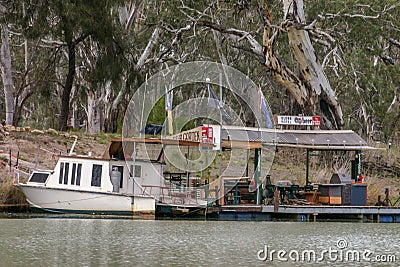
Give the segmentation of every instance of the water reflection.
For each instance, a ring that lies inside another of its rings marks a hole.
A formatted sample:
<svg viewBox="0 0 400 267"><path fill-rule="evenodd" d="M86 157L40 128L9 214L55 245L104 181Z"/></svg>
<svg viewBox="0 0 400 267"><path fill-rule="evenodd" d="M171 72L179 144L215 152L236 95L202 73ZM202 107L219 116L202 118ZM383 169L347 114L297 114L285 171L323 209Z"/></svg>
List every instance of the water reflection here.
<svg viewBox="0 0 400 267"><path fill-rule="evenodd" d="M261 261L257 259L257 252L267 246L275 250L313 250L320 252L330 246L335 248L337 240L345 239L349 249L358 250L368 249L377 254L395 254L398 261L391 266L398 266L400 261L400 224L323 223L265 222L153 221L86 219L52 219L38 218L36 219L0 219L0 266L240 266L305 266L304 262ZM360 262L330 262L326 261L312 266L360 266ZM363 266L375 266L371 263L364 263Z"/></svg>

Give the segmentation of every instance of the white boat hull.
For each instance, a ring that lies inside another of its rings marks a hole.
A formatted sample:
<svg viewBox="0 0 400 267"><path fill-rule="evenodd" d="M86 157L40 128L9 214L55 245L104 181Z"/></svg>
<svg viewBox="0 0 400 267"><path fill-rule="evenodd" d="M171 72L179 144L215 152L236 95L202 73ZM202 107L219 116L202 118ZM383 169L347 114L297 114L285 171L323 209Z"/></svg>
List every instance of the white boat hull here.
<svg viewBox="0 0 400 267"><path fill-rule="evenodd" d="M28 202L34 207L53 212L66 213L106 214L126 214L130 215L143 213L154 214L155 210L155 201L153 197L149 196L143 196L139 195L131 196L121 194L104 192L96 192L77 190L51 188L43 186L28 185L24 184L19 184L19 186L25 195Z"/></svg>

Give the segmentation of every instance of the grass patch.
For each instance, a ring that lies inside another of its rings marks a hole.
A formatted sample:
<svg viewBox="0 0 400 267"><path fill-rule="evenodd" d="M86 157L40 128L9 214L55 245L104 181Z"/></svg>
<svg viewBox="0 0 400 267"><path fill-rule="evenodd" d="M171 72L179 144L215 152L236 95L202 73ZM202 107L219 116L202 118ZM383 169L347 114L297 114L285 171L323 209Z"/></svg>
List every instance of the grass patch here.
<svg viewBox="0 0 400 267"><path fill-rule="evenodd" d="M30 160L22 156L19 156L19 159L25 161L29 162Z"/></svg>
<svg viewBox="0 0 400 267"><path fill-rule="evenodd" d="M26 204L26 199L23 193L17 187L13 185L11 176L10 178L9 176L6 181L0 186L0 203L3 204Z"/></svg>
<svg viewBox="0 0 400 267"><path fill-rule="evenodd" d="M9 161L8 157L2 156L0 156L0 160L5 162L8 163Z"/></svg>

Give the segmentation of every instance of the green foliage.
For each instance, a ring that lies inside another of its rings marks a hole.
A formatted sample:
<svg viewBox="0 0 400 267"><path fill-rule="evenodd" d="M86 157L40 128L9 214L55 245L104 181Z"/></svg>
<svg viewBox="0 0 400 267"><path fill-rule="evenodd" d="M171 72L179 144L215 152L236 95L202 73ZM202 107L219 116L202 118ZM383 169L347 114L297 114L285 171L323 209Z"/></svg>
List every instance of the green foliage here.
<svg viewBox="0 0 400 267"><path fill-rule="evenodd" d="M165 97L163 97L156 103L150 114L147 122L153 124L164 124L165 119L166 120L165 101Z"/></svg>
<svg viewBox="0 0 400 267"><path fill-rule="evenodd" d="M8 159L9 161L8 157L4 156L0 156L0 160L4 162L8 163Z"/></svg>
<svg viewBox="0 0 400 267"><path fill-rule="evenodd" d="M249 32L261 43L263 31L259 13L260 7L271 11L272 23L277 24L282 23L283 11L281 1L169 1L65 1L3 1L7 11L0 21L9 25L12 31L21 34L10 34L10 38L16 91L21 91L28 83L33 85L32 95L24 104L25 109L23 125L30 125L35 128L58 128L58 118L61 112L61 97L67 74L67 45L76 42L76 68L79 72L74 83L75 90L71 95L71 106L75 103L82 125L85 119L88 89L98 92L99 97L107 81L112 81L111 91L103 105L111 105L122 87L127 89L116 111L107 113L111 122L116 124L111 129L121 132L124 113L130 98L138 87L150 76L169 65L196 60L222 61L221 52L227 64L247 74L254 81L261 86L274 114L293 114L297 110L289 93L276 82L261 64L248 53L243 42L231 42L222 34L216 34L208 28L194 27L177 35L177 30L194 24L193 20L210 20L225 26ZM325 72L342 106L346 123L344 127L367 133L371 127L380 125L385 136L391 136L398 130L398 114L386 112L394 96L395 89L399 81L400 63L400 48L392 43L390 39L400 41L400 8L396 0L377 1L359 0L304 0L307 25L316 19L316 27L331 37L310 33L319 62L324 64ZM296 72L297 64L291 53L286 35L281 31L277 37L274 49L283 63ZM207 96L204 84L190 84L177 89L174 93L174 105L193 97ZM160 37L143 67L138 70L135 66L148 43L156 26L161 27ZM121 7L135 5L140 15L135 18L131 27L126 28L119 12ZM160 99L151 113L148 123L164 124L166 116L164 99ZM225 102L238 112L246 105L224 91ZM20 46L26 38L28 42L29 69L25 70L25 50ZM194 126L202 120L188 122L184 129ZM187 118L174 118L177 123L183 123ZM363 117L362 104L369 118ZM219 51L215 41L215 35L220 42ZM29 72L29 80L24 74Z"/></svg>
<svg viewBox="0 0 400 267"><path fill-rule="evenodd" d="M346 128L351 128L357 131L361 128L365 134L374 124L376 130L381 127L385 135L389 136L393 134L393 122L395 118L394 114L387 114L387 110L393 98L396 85L399 81L398 74L400 70L399 48L390 43L390 38L400 40L399 26L399 10L398 1L362 1L358 0L344 1L331 0L327 1L314 1L307 2L307 10L310 19L317 19L319 27L332 36L335 40L331 47L315 46L320 58L331 60L326 69L326 72L333 88L336 90L347 120ZM340 56L344 65L334 68L334 60L338 60ZM329 52L336 47L338 52L335 59L332 54L328 56ZM363 116L361 106L365 107L368 117ZM394 65L388 62L387 57L394 58Z"/></svg>

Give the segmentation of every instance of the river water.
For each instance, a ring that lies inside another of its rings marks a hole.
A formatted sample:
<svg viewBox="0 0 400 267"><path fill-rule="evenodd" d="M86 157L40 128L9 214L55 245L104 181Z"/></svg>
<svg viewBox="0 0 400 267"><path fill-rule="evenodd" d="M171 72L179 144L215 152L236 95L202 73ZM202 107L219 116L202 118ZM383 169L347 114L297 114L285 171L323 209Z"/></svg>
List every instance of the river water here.
<svg viewBox="0 0 400 267"><path fill-rule="evenodd" d="M269 222L188 221L168 221L105 219L32 218L28 219L0 219L0 266L232 266L305 266L309 264L313 266L400 266L400 224L329 223ZM280 259L275 251L281 250Z"/></svg>

